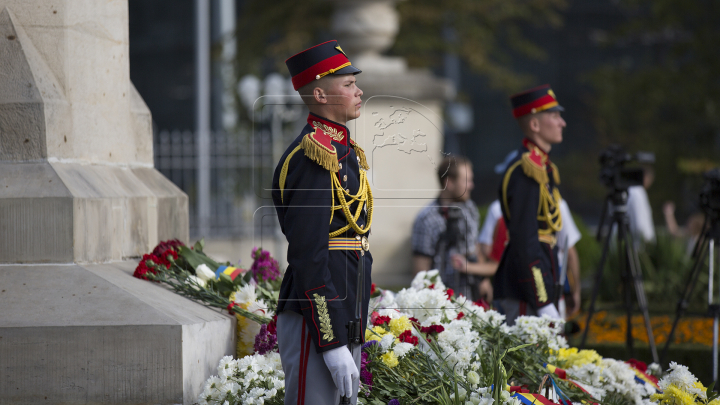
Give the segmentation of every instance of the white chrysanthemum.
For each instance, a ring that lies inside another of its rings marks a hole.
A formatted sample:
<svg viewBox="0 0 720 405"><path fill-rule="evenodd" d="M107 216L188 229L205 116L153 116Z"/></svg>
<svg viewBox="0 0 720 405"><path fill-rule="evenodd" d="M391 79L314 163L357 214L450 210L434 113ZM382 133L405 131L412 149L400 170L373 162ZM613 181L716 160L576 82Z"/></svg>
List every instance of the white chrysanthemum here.
<svg viewBox="0 0 720 405"><path fill-rule="evenodd" d="M235 293L235 299L234 301L238 304L245 304L255 302L257 298L255 287L252 285L248 284L238 288Z"/></svg>
<svg viewBox="0 0 720 405"><path fill-rule="evenodd" d="M258 315L270 318L274 315L274 312L268 308L268 305L261 299L256 301L250 302L247 308L248 312L254 313Z"/></svg>
<svg viewBox="0 0 720 405"><path fill-rule="evenodd" d="M531 343L535 344L540 343L545 344L554 351L558 351L561 348L568 348L567 341L560 335L563 331L564 321L552 318L544 314L542 317L530 316L521 316L516 318L514 326L508 328L509 333L521 338L527 343Z"/></svg>
<svg viewBox="0 0 720 405"><path fill-rule="evenodd" d="M690 372L686 366L674 362L670 362L669 373L662 378L659 382L659 386L663 389L667 389L672 384L674 384L681 388L691 387L697 382L697 378Z"/></svg>
<svg viewBox="0 0 720 405"><path fill-rule="evenodd" d="M397 319L401 317L401 312L397 309L392 309L382 308L384 309L380 309L377 311L380 316L387 316L391 319Z"/></svg>
<svg viewBox="0 0 720 405"><path fill-rule="evenodd" d="M419 290L412 288L400 290L396 296L396 303L398 308L403 312L418 319L422 323L428 318L434 316L439 316L444 317L449 320L457 318L456 305L447 299L445 291L437 289L428 289L426 288Z"/></svg>
<svg viewBox="0 0 720 405"><path fill-rule="evenodd" d="M648 366L647 370L648 374L650 374L654 376L658 376L662 375L662 370L661 366L657 363L652 363Z"/></svg>
<svg viewBox="0 0 720 405"><path fill-rule="evenodd" d="M237 361L231 356L224 356L220 361L217 370L220 378L226 378L234 374L237 369Z"/></svg>
<svg viewBox="0 0 720 405"><path fill-rule="evenodd" d="M186 283L196 290L199 290L206 287L206 282L200 278L192 275L189 275L187 279L186 278Z"/></svg>
<svg viewBox="0 0 720 405"><path fill-rule="evenodd" d="M398 343L393 347L393 351L396 357L401 358L404 356L409 352L414 349L414 345L410 343L400 342L402 343Z"/></svg>
<svg viewBox="0 0 720 405"><path fill-rule="evenodd" d="M209 281L207 280L215 279L215 274L208 266L204 264L200 264L195 270L196 275L201 279L204 281Z"/></svg>
<svg viewBox="0 0 720 405"><path fill-rule="evenodd" d="M457 372L462 373L467 369L474 357L476 357L476 351L480 341L478 332L474 331L470 322L463 320L454 320L444 326L445 330L437 335L437 341L443 352L446 357L446 361L455 368Z"/></svg>
<svg viewBox="0 0 720 405"><path fill-rule="evenodd" d="M434 284L434 289L445 290L445 286L442 282L439 274L439 270L430 270L428 271L422 271L416 274L416 275L411 283L411 287L416 290L420 290L426 288Z"/></svg>
<svg viewBox="0 0 720 405"><path fill-rule="evenodd" d="M384 335L381 340L380 343L383 352L385 352L389 349L396 338L395 337L395 336L390 333Z"/></svg>

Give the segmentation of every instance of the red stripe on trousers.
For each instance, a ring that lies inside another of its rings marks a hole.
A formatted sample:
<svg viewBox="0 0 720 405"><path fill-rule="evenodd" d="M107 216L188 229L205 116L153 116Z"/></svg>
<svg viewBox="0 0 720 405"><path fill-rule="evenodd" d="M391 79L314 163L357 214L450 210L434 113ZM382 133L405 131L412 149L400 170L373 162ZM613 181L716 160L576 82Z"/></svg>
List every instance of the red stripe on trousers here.
<svg viewBox="0 0 720 405"><path fill-rule="evenodd" d="M305 394L306 384L307 368L309 356L311 339L309 329L307 329L307 334L305 338L304 358L303 363L303 368L305 371L303 374L302 392L303 392L302 398L302 402L297 405L304 405Z"/></svg>
<svg viewBox="0 0 720 405"><path fill-rule="evenodd" d="M523 316L526 315L526 304L524 301L520 301L519 306L519 316Z"/></svg>
<svg viewBox="0 0 720 405"><path fill-rule="evenodd" d="M299 405L304 402L304 391L303 393L304 383L303 383L305 372L305 368L303 364L304 355L305 337L305 320L303 316L301 331L300 361L299 375L298 382L298 395L297 404Z"/></svg>

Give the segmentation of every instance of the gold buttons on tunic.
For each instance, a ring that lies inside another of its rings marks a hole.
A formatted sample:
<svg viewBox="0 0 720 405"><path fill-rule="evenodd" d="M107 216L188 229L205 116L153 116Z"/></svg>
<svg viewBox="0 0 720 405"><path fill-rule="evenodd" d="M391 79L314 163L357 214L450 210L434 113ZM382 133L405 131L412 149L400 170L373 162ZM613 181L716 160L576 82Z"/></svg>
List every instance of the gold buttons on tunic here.
<svg viewBox="0 0 720 405"><path fill-rule="evenodd" d="M342 163L339 163L339 169L342 169Z"/></svg>
<svg viewBox="0 0 720 405"><path fill-rule="evenodd" d="M343 181L345 181L346 183L347 179L347 175L344 175L343 177Z"/></svg>
<svg viewBox="0 0 720 405"><path fill-rule="evenodd" d="M348 193L349 195L350 191L349 188L345 190L347 194Z"/></svg>

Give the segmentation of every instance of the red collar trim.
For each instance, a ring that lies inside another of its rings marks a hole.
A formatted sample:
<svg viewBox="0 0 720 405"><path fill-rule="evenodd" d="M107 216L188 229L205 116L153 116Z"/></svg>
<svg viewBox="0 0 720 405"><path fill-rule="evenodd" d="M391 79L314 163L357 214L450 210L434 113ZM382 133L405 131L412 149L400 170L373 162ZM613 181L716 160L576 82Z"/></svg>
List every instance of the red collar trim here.
<svg viewBox="0 0 720 405"><path fill-rule="evenodd" d="M543 163L547 164L551 161L550 160L548 153L546 152L531 140L528 138L524 138L523 140L523 144L525 148L532 152L532 151L536 151L535 153L539 155L542 159Z"/></svg>
<svg viewBox="0 0 720 405"><path fill-rule="evenodd" d="M334 141L346 146L349 132L346 126L326 119L310 112L307 119L308 124L315 128L318 128Z"/></svg>

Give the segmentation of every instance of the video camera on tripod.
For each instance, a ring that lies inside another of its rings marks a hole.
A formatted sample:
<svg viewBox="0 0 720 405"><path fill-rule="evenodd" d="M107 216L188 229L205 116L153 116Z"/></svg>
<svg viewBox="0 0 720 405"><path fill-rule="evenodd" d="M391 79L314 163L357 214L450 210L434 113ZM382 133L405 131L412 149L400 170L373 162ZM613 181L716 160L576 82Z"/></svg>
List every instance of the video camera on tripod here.
<svg viewBox="0 0 720 405"><path fill-rule="evenodd" d="M628 188L643 185L645 170L641 167L625 167L629 163L649 164L655 161L654 154L649 152L639 152L634 155L629 154L617 145L613 145L601 152L599 159L601 165L600 180L609 189L604 203L598 230L597 238L602 241L602 255L596 272L594 285L586 322L580 347L584 348L593 315L604 268L613 234L613 230L617 230L617 241L619 256L618 266L622 281L624 303L628 327L626 337L626 343L630 356L633 357L633 339L631 318L633 312L632 293L634 289L638 307L643 316L653 361L658 362L659 358L651 325L638 254L630 232L627 210L628 196ZM609 220L609 226L603 236L605 225Z"/></svg>
<svg viewBox="0 0 720 405"><path fill-rule="evenodd" d="M704 173L702 177L706 180L700 193L699 204L704 213L712 218L717 218L720 214L720 168L715 168Z"/></svg>
<svg viewBox="0 0 720 405"><path fill-rule="evenodd" d="M641 167L626 167L625 165L629 163L650 164L655 163L655 157L653 153L641 151L633 155L626 152L618 145L612 145L601 152L599 159L601 165L600 178L601 182L609 189L619 191L626 190L630 187L643 185L644 171Z"/></svg>

